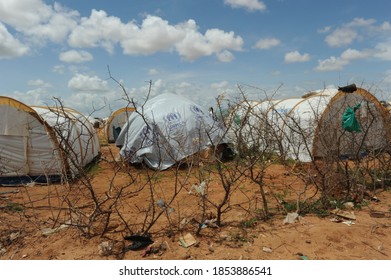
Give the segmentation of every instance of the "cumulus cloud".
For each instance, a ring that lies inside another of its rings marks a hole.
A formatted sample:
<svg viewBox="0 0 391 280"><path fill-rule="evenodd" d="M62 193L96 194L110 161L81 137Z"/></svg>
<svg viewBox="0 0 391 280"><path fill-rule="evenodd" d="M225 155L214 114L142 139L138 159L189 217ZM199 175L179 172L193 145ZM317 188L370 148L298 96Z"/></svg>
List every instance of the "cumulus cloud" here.
<svg viewBox="0 0 391 280"><path fill-rule="evenodd" d="M119 18L107 15L106 11L99 11L92 9L90 17L82 17L78 26L74 28L69 37L68 42L70 46L82 48L91 47L102 47L112 54L115 44L122 40L126 33L127 25L130 31L133 29L134 23L127 24L123 24Z"/></svg>
<svg viewBox="0 0 391 280"><path fill-rule="evenodd" d="M84 74L77 73L74 77L72 77L68 83L68 87L74 91L75 92L107 92L108 90L108 85L107 81L101 79L97 76L92 76Z"/></svg>
<svg viewBox="0 0 391 280"><path fill-rule="evenodd" d="M255 48L261 49L263 50L270 49L274 47L279 45L280 44L280 40L275 38L265 38L258 40L254 47Z"/></svg>
<svg viewBox="0 0 391 280"><path fill-rule="evenodd" d="M328 45L332 47L339 47L348 45L352 43L358 36L357 32L354 30L348 27L344 27L336 29L330 35L326 36L325 40Z"/></svg>
<svg viewBox="0 0 391 280"><path fill-rule="evenodd" d="M329 58L322 60L318 60L318 65L315 69L315 70L320 71L339 71L343 69L343 67L351 63L351 62L355 60L364 59L369 57L372 56L372 51L368 50L361 51L354 49L350 49L350 48L341 53L343 54L338 57L332 56Z"/></svg>
<svg viewBox="0 0 391 280"><path fill-rule="evenodd" d="M13 37L13 35L9 33L5 26L0 22L0 59L9 58L19 57L24 55L28 52L29 48L20 42L20 41Z"/></svg>
<svg viewBox="0 0 391 280"><path fill-rule="evenodd" d="M310 55L307 53L301 54L297 51L293 51L285 54L284 62L288 63L305 62L310 60Z"/></svg>
<svg viewBox="0 0 391 280"><path fill-rule="evenodd" d="M198 26L194 20L189 20L172 26L168 21L156 16L147 15L139 26L134 22L122 23L120 19L116 17L109 16L103 11L92 10L91 14L89 18L82 18L80 25L73 30L69 37L69 44L73 47L102 47L112 54L117 43L121 46L124 54L133 55L148 55L163 51L174 51L178 52L180 56L187 60L191 61L203 56L207 56L215 54L225 62L227 58L225 50L233 50L237 51L241 50L243 43L242 37L237 36L232 32L228 32L218 29L209 29L203 34L198 31Z"/></svg>
<svg viewBox="0 0 391 280"><path fill-rule="evenodd" d="M319 60L318 62L318 66L316 68L317 71L323 71L321 72L332 71L337 71L342 70L344 66L348 64L349 62L345 60L343 60L334 56L330 56L332 57L323 60Z"/></svg>
<svg viewBox="0 0 391 280"><path fill-rule="evenodd" d="M71 50L69 51L68 51L60 53L59 58L62 61L68 63L80 63L88 61L91 61L93 58L92 54L86 51L81 51Z"/></svg>
<svg viewBox="0 0 391 280"><path fill-rule="evenodd" d="M226 32L222 30L218 29L210 29L206 31L204 35L198 32L194 21L189 21L185 28L185 35L183 39L175 44L175 48L182 57L189 61L193 61L203 56L209 56L213 54L219 54L225 50L234 50L238 51L242 50L243 40L240 36L236 37L235 36L234 32Z"/></svg>
<svg viewBox="0 0 391 280"><path fill-rule="evenodd" d="M265 11L266 9L266 5L262 2L264 1L254 0L224 0L224 2L225 4L230 6L233 8L244 8L250 11Z"/></svg>
<svg viewBox="0 0 391 280"><path fill-rule="evenodd" d="M41 46L48 42L60 44L66 43L73 48L103 48L109 53L114 53L116 47L120 46L125 55L149 55L159 52L176 52L186 60L192 61L203 56L215 55L221 62L230 62L233 58L232 51L241 51L243 44L242 38L230 32L214 28L201 32L195 21L191 19L177 24L172 24L158 16L146 15L142 22L138 23L134 20L124 23L120 18L108 15L105 11L93 9L88 17L81 17L78 11L67 9L56 2L51 5L46 4L41 0L28 0L12 1L0 0L0 21L12 27L18 35L32 46ZM93 58L86 53L64 52L60 56L60 60L67 62L82 62ZM27 49L23 49L19 41L19 47L15 48L1 46L4 57L13 57L25 54ZM9 42L14 36L6 31L5 26L1 25L0 33L2 37L7 37ZM9 45L16 45L18 41L14 39Z"/></svg>
<svg viewBox="0 0 391 280"><path fill-rule="evenodd" d="M71 30L76 27L79 14L77 11L67 9L55 2L53 6L47 5L41 0L26 0L14 1L0 0L0 21L13 27L17 31L25 36L34 44L41 44L48 40L58 43L63 41L68 35Z"/></svg>
<svg viewBox="0 0 391 280"><path fill-rule="evenodd" d="M329 27L323 29L324 33L330 31L331 33L325 37L325 42L331 47L340 47L347 46L355 41L362 40L369 37L391 30L391 26L389 22L385 22L379 25L375 25L376 21L373 19L356 18L351 21L342 25L342 26L337 27L333 30Z"/></svg>

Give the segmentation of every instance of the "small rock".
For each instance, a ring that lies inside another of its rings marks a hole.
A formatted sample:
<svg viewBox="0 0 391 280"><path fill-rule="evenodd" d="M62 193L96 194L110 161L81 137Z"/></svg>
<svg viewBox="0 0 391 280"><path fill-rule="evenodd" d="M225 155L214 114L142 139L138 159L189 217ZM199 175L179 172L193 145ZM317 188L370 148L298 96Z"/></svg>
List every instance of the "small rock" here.
<svg viewBox="0 0 391 280"><path fill-rule="evenodd" d="M264 252L271 253L272 251L273 250L269 247L264 246L263 249Z"/></svg>

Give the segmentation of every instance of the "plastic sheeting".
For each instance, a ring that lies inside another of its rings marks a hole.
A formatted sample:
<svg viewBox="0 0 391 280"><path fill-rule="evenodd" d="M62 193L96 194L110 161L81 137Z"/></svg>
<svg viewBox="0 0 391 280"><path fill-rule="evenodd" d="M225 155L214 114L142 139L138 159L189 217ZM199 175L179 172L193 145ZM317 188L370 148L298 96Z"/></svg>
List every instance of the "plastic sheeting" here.
<svg viewBox="0 0 391 280"><path fill-rule="evenodd" d="M116 145L121 147L120 155L132 163L138 163L145 162L150 168L163 170L168 168L187 157L203 150L211 146L216 146L224 142L223 138L225 131L221 123L215 121L206 110L199 105L181 96L170 94L162 94L147 101L143 108L137 109L144 114L133 113L123 127L119 136L116 141Z"/></svg>
<svg viewBox="0 0 391 280"><path fill-rule="evenodd" d="M8 184L7 178L12 182L25 182L25 180L14 180L14 178L38 178L42 179L54 176L58 178L67 173L73 176L77 174L80 169L93 160L99 153L99 142L95 131L92 126L84 116L70 109L65 110L43 107L30 107L18 101L8 97L0 97L0 177L2 183Z"/></svg>
<svg viewBox="0 0 391 280"><path fill-rule="evenodd" d="M130 107L127 107L119 109L117 111L113 112L107 121L106 126L106 133L107 141L110 143L114 143L118 137L123 126L127 121L129 117L135 109Z"/></svg>
<svg viewBox="0 0 391 280"><path fill-rule="evenodd" d="M239 115L239 119L245 120L238 124L237 119L231 117L230 136L234 135L239 140L238 136L249 140L240 142L240 144L255 145L260 149L268 149L268 152L275 152L284 158L288 158L304 162L309 162L316 158L335 157L347 158L365 154L375 151L388 149L391 138L390 115L375 97L364 89L357 88L353 91L345 92L334 89L326 89L313 92L301 98L290 98L278 100L268 100L256 103L252 102L246 102L239 104L233 113ZM348 107L352 108L357 104L362 104L360 108L356 108L356 118L360 121L361 131L353 134L346 132L341 123L342 116Z"/></svg>

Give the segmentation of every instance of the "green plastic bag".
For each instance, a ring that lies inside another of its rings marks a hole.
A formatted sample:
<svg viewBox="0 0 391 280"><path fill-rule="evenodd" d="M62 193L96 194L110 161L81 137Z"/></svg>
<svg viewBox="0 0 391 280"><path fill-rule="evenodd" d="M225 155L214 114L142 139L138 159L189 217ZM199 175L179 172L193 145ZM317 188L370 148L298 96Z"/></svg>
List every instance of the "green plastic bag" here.
<svg viewBox="0 0 391 280"><path fill-rule="evenodd" d="M361 105L359 102L354 108L348 107L342 117L342 125L343 129L349 132L361 132L361 127L355 116L355 111L361 107Z"/></svg>

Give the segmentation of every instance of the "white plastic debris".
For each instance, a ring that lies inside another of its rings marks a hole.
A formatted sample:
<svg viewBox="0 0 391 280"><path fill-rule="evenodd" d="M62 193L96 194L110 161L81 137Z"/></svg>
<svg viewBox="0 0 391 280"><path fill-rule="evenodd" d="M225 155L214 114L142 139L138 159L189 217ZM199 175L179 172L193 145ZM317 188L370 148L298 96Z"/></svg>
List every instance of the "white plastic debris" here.
<svg viewBox="0 0 391 280"><path fill-rule="evenodd" d="M297 222L295 221L299 218L299 214L295 212L291 213L288 213L283 222L283 224L292 223Z"/></svg>

